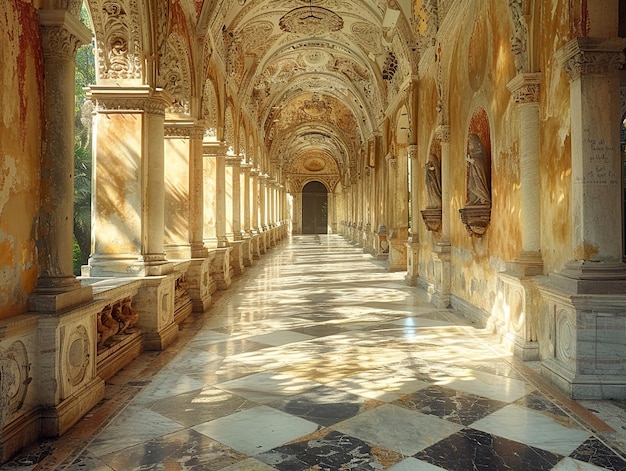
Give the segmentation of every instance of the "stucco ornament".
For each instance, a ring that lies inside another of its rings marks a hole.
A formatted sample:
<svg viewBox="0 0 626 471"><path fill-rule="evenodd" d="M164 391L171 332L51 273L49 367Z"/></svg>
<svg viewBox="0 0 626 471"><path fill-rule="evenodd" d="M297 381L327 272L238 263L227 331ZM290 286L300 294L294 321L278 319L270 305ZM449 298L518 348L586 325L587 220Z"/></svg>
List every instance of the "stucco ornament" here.
<svg viewBox="0 0 626 471"><path fill-rule="evenodd" d="M285 14L280 20L279 25L281 29L286 32L296 33L316 37L329 32L340 31L343 27L343 19L331 10L315 5L311 1L308 6L296 8Z"/></svg>
<svg viewBox="0 0 626 471"><path fill-rule="evenodd" d="M523 12L523 0L509 0L509 6L511 11L513 23L513 33L510 38L512 50L514 54L514 60L517 73L524 73L529 71L527 43L528 29Z"/></svg>

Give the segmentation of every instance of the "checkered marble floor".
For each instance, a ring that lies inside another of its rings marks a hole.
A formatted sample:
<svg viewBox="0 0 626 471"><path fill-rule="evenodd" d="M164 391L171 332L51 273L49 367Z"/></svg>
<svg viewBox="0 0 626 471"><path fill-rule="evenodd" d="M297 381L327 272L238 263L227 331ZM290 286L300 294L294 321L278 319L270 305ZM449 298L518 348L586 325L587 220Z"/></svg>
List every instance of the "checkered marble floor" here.
<svg viewBox="0 0 626 471"><path fill-rule="evenodd" d="M210 311L183 324L179 341L170 352L148 353L112 380L101 408L110 407L106 414L97 409L60 440L39 445L49 451L33 467L23 461L33 454L21 456L1 469L134 470L314 471L357 470L424 471L447 470L626 470L619 434L577 402L567 400L541 382L535 372L508 355L489 334L455 315L452 310L434 309L417 289L406 286L402 273L388 273L382 264L338 236L295 236L275 247L227 291L219 293Z"/></svg>

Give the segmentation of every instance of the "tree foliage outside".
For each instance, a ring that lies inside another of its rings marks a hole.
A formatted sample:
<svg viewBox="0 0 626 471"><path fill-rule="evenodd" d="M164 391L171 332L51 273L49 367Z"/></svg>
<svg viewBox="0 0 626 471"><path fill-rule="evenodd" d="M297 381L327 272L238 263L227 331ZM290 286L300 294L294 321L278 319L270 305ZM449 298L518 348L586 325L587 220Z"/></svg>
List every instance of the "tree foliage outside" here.
<svg viewBox="0 0 626 471"><path fill-rule="evenodd" d="M78 250L74 250L74 274L80 274L80 266L87 264L90 253L91 241L91 206L92 172L91 120L93 105L91 101L86 98L85 88L95 83L94 44L88 44L79 48L76 55L75 112L74 190L74 236ZM81 14L81 20L89 26L86 9L83 7Z"/></svg>

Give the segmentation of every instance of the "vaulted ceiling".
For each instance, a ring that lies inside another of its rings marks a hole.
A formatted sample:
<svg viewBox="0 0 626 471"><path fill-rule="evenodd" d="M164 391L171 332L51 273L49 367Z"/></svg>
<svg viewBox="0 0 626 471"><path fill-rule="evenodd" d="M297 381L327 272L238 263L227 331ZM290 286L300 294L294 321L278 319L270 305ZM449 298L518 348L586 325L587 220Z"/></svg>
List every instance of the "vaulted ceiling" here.
<svg viewBox="0 0 626 471"><path fill-rule="evenodd" d="M287 173L314 172L336 173L338 177L355 173L358 159L365 155L368 139L379 133L388 107L400 90L402 84L413 72L416 63L410 23L412 0L205 0L200 13L197 35L213 38L213 49L223 62L227 77L226 85L250 123L260 133L269 160Z"/></svg>

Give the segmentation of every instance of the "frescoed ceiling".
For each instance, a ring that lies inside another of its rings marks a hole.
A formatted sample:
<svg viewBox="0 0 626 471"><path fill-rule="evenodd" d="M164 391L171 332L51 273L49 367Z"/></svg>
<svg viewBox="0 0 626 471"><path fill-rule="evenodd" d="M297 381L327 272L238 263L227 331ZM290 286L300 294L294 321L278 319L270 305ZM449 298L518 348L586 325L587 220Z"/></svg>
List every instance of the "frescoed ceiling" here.
<svg viewBox="0 0 626 471"><path fill-rule="evenodd" d="M199 7L198 36L209 34L214 38L214 50L224 65L230 90L254 126L261 131L265 148L271 162L287 171L304 156L318 154L334 160L336 165L326 167L337 169L343 179L356 174L357 160L366 155L367 140L379 132L387 109L415 68L414 51L409 23L411 15L411 0L205 0L203 4L196 0Z"/></svg>

